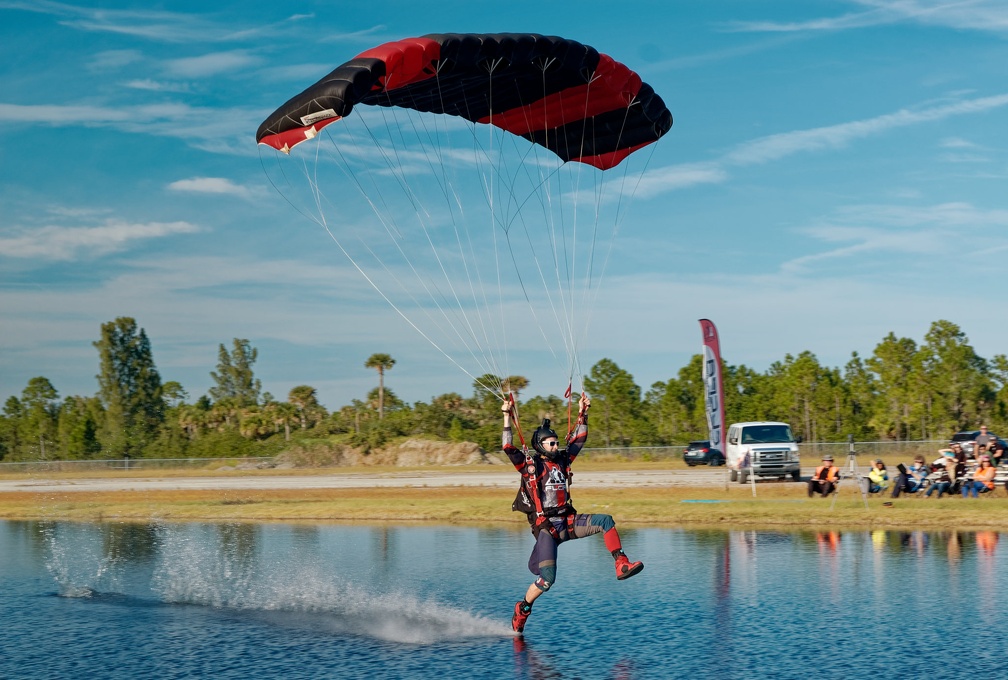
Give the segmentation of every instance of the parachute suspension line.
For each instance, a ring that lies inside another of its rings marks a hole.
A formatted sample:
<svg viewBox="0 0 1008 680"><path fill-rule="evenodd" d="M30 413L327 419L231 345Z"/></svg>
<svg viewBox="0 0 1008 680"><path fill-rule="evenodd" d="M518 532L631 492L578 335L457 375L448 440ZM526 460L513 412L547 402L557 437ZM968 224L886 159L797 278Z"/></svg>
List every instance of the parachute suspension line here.
<svg viewBox="0 0 1008 680"><path fill-rule="evenodd" d="M486 287L483 280L480 268L470 268L469 260L477 261L471 231L461 222L465 237L464 241L460 232L460 220L456 219L455 212L452 208L452 198L463 217L465 212L460 199L448 175L445 156L439 143L434 143L438 137L436 127L440 116L432 116L436 134L432 136L425 123L426 116L408 116L416 131L416 121L420 119L428 140L433 142L423 148L434 148L440 170L440 184L450 216L457 246L472 300L473 309L477 310L477 317L484 342L484 364L496 372L497 362L494 351L494 345L489 338L491 333L496 335L494 327L486 322L484 310L490 309L486 296ZM440 87L440 63L436 68L437 93L443 108L443 93ZM437 176L436 169L427 156L433 175ZM469 323L468 315L463 314L463 318ZM481 296L483 300L482 307L479 300ZM472 278L475 271L475 284Z"/></svg>
<svg viewBox="0 0 1008 680"><path fill-rule="evenodd" d="M322 226L322 224L316 216L305 212L300 206L291 201L288 195L275 183L270 175L262 158L262 152L260 146L260 162L267 179L271 185L284 200L289 205L299 214L308 220ZM291 184L282 165L277 157L277 167L279 172L284 178L289 187Z"/></svg>
<svg viewBox="0 0 1008 680"><path fill-rule="evenodd" d="M386 207L384 210L375 204L371 197L373 193L382 198L382 205L386 205L381 188L374 184L374 192L368 191L360 182L360 173L350 172L350 164L340 145L334 143L333 147L341 160L339 164L342 171L355 185L376 216L416 279L432 301L446 323L477 363L481 362L472 349L472 345L462 334L457 323L453 322L439 298L447 302L439 290L431 290L430 285L417 270L413 262L403 249L399 237L401 233L397 226L389 224L389 218L394 219L393 211ZM395 310L402 317L424 337L436 349L446 356L447 352L426 333L420 330L413 320L380 289L370 276L365 273L363 267L345 247L327 225L320 222L341 250L355 267ZM363 239L358 239L362 246L419 309L423 309L426 316L433 324L444 332L440 323L434 319L414 294L413 291ZM377 138L363 120L362 125L367 131L374 145L380 147ZM356 147L356 139L349 134L350 139ZM409 193L405 186L400 185L404 192ZM454 364L459 365L457 361L448 357Z"/></svg>
<svg viewBox="0 0 1008 680"><path fill-rule="evenodd" d="M432 256L437 265L454 301L454 309L458 310L460 319L465 326L469 336L474 342L475 348L484 347L484 357L476 362L492 366L496 363L492 355L492 349L486 341L487 333L482 317L478 316L484 341L481 343L478 339L479 332L474 328L471 316L465 313L465 306L462 302L452 276L448 271L441 253L434 241L429 228L425 223L420 223ZM466 263L467 257L461 245L461 240L457 230L457 222L453 221L456 233L456 239L460 246L460 254L466 273L466 279L475 303L475 289ZM433 167L429 157L424 153L429 166ZM474 347L470 347L470 353L475 357ZM394 109L390 109L393 118L396 118ZM413 118L410 114L406 114L408 118ZM396 125L399 130L404 127ZM475 308L479 309L478 302ZM444 167L442 162L442 172Z"/></svg>
<svg viewBox="0 0 1008 680"><path fill-rule="evenodd" d="M640 170L635 173L637 177L627 201L624 201L626 188L630 171L629 166L625 166L621 177L618 181L619 190L615 192L617 205L613 221L612 236L603 261L600 279L604 277L610 258L612 254L616 236L619 232L628 213L628 208L624 208L624 204L632 203L631 199L635 196L650 164L655 152L656 144L651 144L644 162ZM601 287L598 287L588 307L588 314L585 324L589 323L596 307L598 295ZM607 183L600 183L598 203L600 206L604 199L603 193Z"/></svg>
<svg viewBox="0 0 1008 680"><path fill-rule="evenodd" d="M499 368L496 374L505 379L510 373L510 358L507 350L508 340L508 322L505 311L503 277L500 264L500 252L496 230L496 184L500 173L494 171L496 166L494 160L502 158L498 150L495 156L495 135L493 121L493 84L493 70L502 62L498 61L487 65L487 82L489 102L488 144L487 165L481 167L480 176L483 180L484 189L489 211L489 225L496 269L498 324L501 335L501 356L503 372ZM475 126L472 130L475 139L479 138ZM500 390L503 394L503 384ZM477 163L480 155L477 154ZM480 148L477 140L477 148Z"/></svg>
<svg viewBox="0 0 1008 680"><path fill-rule="evenodd" d="M433 339L411 320L395 303L355 260L332 231L323 213L322 218L322 225L333 241L350 262L372 287L393 309L400 317L423 337L448 360L475 381L479 380L449 354Z"/></svg>

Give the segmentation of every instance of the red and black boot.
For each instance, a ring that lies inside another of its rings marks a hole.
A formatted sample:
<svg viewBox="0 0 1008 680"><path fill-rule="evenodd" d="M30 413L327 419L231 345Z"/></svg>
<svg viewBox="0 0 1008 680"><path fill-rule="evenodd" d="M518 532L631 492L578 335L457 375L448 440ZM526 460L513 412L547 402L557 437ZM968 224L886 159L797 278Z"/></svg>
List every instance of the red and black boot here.
<svg viewBox="0 0 1008 680"><path fill-rule="evenodd" d="M615 560L615 566L616 576L618 580L624 580L638 573L643 570L643 564L639 561L631 563L623 551L619 534L614 526L603 534L606 547L611 553Z"/></svg>
<svg viewBox="0 0 1008 680"><path fill-rule="evenodd" d="M639 561L631 562L625 554L621 551L615 558L615 563L616 579L621 580L629 578L642 571L644 567L643 563Z"/></svg>
<svg viewBox="0 0 1008 680"><path fill-rule="evenodd" d="M531 612L532 605L523 599L515 604L512 620L512 627L515 632L520 634L522 633L526 622Z"/></svg>

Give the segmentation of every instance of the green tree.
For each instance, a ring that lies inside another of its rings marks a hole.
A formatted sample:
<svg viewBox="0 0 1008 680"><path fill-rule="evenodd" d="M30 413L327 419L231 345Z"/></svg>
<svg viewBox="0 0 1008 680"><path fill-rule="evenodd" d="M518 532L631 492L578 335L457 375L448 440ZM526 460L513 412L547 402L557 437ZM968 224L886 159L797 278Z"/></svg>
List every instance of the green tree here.
<svg viewBox="0 0 1008 680"><path fill-rule="evenodd" d="M641 405L641 390L635 383L631 374L622 369L612 360L605 358L594 365L584 381L593 402L593 410L599 415L594 421L599 423L602 435L606 446L629 446L633 441L634 430Z"/></svg>
<svg viewBox="0 0 1008 680"><path fill-rule="evenodd" d="M389 354L381 353L375 353L368 358L364 365L367 368L377 369L379 375L378 400L378 411L379 419L382 419L384 415L384 399L385 395L384 384L384 373L392 368L396 362Z"/></svg>
<svg viewBox="0 0 1008 680"><path fill-rule="evenodd" d="M39 458L43 460L60 457L55 445L56 441L58 412L58 393L49 380L43 377L31 378L22 393L20 404L22 408L21 426L22 440L31 443L32 448L37 448Z"/></svg>
<svg viewBox="0 0 1008 680"><path fill-rule="evenodd" d="M911 338L898 338L891 331L876 347L866 363L869 369L877 376L879 383L879 399L871 422L874 429L882 436L899 440L907 439L911 402L911 386L917 345Z"/></svg>
<svg viewBox="0 0 1008 680"><path fill-rule="evenodd" d="M149 341L144 330L138 327L134 319L126 316L101 325L101 340L94 343L100 356L99 395L105 414L101 438L107 452L114 456L141 454L145 446L153 440L164 417L165 404L163 399L161 378L155 366Z"/></svg>
<svg viewBox="0 0 1008 680"><path fill-rule="evenodd" d="M103 414L100 402L97 398L86 398L78 396L73 396L65 399L59 411L58 422L58 438L62 454L69 459L88 459L96 457L101 451L101 444L99 438L99 429Z"/></svg>
<svg viewBox="0 0 1008 680"><path fill-rule="evenodd" d="M983 419L984 404L994 404L996 393L989 379L987 362L976 354L964 332L955 324L940 319L932 324L920 349L920 365L923 376L922 387L914 402L922 407L920 411L922 439L937 435L949 436L957 430L965 429Z"/></svg>
<svg viewBox="0 0 1008 680"><path fill-rule="evenodd" d="M303 430L306 426L304 417L301 414L297 405L289 402L273 402L267 405L267 412L276 427L283 427L285 441L290 441L291 435L291 424L296 421L300 420Z"/></svg>
<svg viewBox="0 0 1008 680"><path fill-rule="evenodd" d="M300 385L291 389L288 395L288 402L295 407L297 413L300 421L300 426L302 430L307 430L309 423L313 423L325 417L324 409L318 402L316 389L307 385Z"/></svg>
<svg viewBox="0 0 1008 680"><path fill-rule="evenodd" d="M258 358L258 352L247 339L234 338L230 354L223 344L219 345L217 370L210 373L216 385L208 391L214 401L231 401L237 408L258 404L261 390L261 381L254 377L253 366Z"/></svg>
<svg viewBox="0 0 1008 680"><path fill-rule="evenodd" d="M23 408L20 399L11 395L4 404L3 415L0 419L0 459L18 457L21 450L21 440L20 433Z"/></svg>
<svg viewBox="0 0 1008 680"><path fill-rule="evenodd" d="M513 393L515 401L519 400L521 391L528 387L529 381L525 376L508 376L503 382L502 389L504 393Z"/></svg>
<svg viewBox="0 0 1008 680"><path fill-rule="evenodd" d="M847 432L859 441L875 437L871 427L871 420L876 406L878 385L874 375L868 368L857 352L853 352L851 358L845 366L843 376L843 388L846 416Z"/></svg>
<svg viewBox="0 0 1008 680"><path fill-rule="evenodd" d="M183 404L190 396L178 381L166 381L162 387L162 394L168 408L175 408Z"/></svg>

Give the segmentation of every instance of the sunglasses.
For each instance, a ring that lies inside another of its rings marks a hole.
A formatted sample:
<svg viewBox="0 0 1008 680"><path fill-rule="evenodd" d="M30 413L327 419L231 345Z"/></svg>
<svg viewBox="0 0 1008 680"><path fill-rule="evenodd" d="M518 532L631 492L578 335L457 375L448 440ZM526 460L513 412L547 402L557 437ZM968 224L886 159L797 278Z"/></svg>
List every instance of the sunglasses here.
<svg viewBox="0 0 1008 680"><path fill-rule="evenodd" d="M558 446L558 441L556 440L547 440L542 442L542 446L549 447Z"/></svg>

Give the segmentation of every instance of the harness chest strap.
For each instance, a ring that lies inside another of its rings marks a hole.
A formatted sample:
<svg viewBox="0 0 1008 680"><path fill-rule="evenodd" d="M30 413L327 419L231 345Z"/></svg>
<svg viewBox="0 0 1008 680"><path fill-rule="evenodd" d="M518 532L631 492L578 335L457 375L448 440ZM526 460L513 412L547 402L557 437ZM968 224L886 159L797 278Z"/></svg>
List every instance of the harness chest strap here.
<svg viewBox="0 0 1008 680"><path fill-rule="evenodd" d="M526 460L522 472L522 477L527 493L532 500L537 522L547 517L543 509L536 476L536 467L535 462L531 455L526 452ZM568 533L573 536L575 515L571 513L566 513L565 520L567 524ZM551 522L547 522L547 530L556 540L560 540L559 532ZM568 465L566 472L569 478L570 469ZM565 504L569 507L569 498Z"/></svg>

